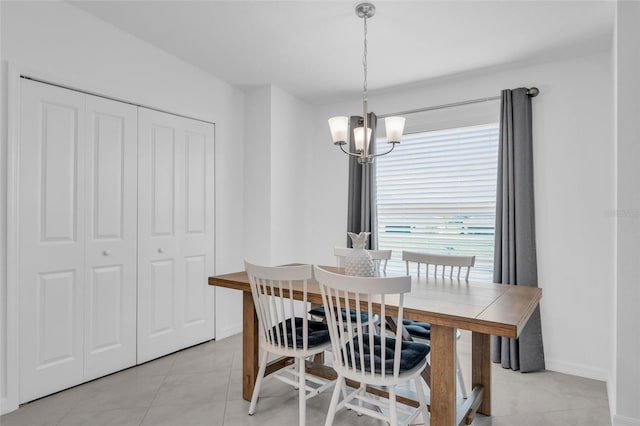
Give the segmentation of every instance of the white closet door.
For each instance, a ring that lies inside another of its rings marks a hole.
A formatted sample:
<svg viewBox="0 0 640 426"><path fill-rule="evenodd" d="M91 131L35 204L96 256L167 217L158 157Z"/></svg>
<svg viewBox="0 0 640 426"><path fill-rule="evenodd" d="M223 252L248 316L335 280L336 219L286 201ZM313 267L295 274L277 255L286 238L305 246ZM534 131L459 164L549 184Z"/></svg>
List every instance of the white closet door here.
<svg viewBox="0 0 640 426"><path fill-rule="evenodd" d="M139 204L138 235L139 239L138 270L138 363L143 362L214 337L213 310L213 288L207 285L207 278L213 271L213 125L139 107Z"/></svg>
<svg viewBox="0 0 640 426"><path fill-rule="evenodd" d="M84 329L85 381L135 365L136 361L136 314L137 223L137 108L131 105L92 96L86 96L86 206L87 239L84 283L85 313Z"/></svg>
<svg viewBox="0 0 640 426"><path fill-rule="evenodd" d="M181 254L184 265L181 290L184 309L179 336L180 347L184 347L215 338L214 315L214 288L208 285L208 277L214 274L214 130L213 125L194 120L183 119L185 144L183 163L185 168L183 185L184 195L181 208L183 215Z"/></svg>
<svg viewBox="0 0 640 426"><path fill-rule="evenodd" d="M23 79L21 86L21 101L19 201L19 224L20 370L20 402L25 402L81 382L83 378L84 296L83 290L85 237L84 116L85 95L79 93Z"/></svg>

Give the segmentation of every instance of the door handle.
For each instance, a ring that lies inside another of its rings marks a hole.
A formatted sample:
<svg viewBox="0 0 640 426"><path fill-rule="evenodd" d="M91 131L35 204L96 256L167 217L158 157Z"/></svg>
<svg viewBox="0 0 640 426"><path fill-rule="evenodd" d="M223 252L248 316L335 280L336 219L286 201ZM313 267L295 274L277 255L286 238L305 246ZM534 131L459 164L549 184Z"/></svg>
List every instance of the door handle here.
<svg viewBox="0 0 640 426"><path fill-rule="evenodd" d="M164 253L164 248L158 248L158 253Z"/></svg>
<svg viewBox="0 0 640 426"><path fill-rule="evenodd" d="M109 256L111 254L111 250L103 250L103 253L102 251L103 256Z"/></svg>

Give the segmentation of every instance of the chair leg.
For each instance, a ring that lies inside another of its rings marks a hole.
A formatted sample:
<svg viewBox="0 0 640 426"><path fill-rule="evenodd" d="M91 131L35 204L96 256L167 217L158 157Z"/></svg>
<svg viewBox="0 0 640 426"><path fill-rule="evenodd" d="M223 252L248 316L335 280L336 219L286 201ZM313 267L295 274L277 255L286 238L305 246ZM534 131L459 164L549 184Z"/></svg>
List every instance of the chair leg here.
<svg viewBox="0 0 640 426"><path fill-rule="evenodd" d="M360 395L364 395L366 392L366 385L363 383L362 382L359 389ZM362 399L358 399L358 404L359 408L362 408L363 406L363 401ZM358 411L357 414L358 416L362 416L364 414L360 411Z"/></svg>
<svg viewBox="0 0 640 426"><path fill-rule="evenodd" d="M428 425L430 422L427 407L425 394L424 390L422 386L422 381L421 376L417 376L414 380L419 401L421 407L421 411L423 419L425 425Z"/></svg>
<svg viewBox="0 0 640 426"><path fill-rule="evenodd" d="M343 399L346 399L347 397L347 392L346 381L343 380L342 382L341 389L343 397ZM337 381L335 386L337 386L339 385L339 381L338 383Z"/></svg>
<svg viewBox="0 0 640 426"><path fill-rule="evenodd" d="M462 396L465 400L468 397L466 388L458 356L456 355L455 359L456 363L456 369L457 377Z"/></svg>
<svg viewBox="0 0 640 426"><path fill-rule="evenodd" d="M253 415L255 411L256 406L261 385L263 380L266 368L268 356L268 352L264 351L260 365L258 373L254 387L251 401L248 414Z"/></svg>
<svg viewBox="0 0 640 426"><path fill-rule="evenodd" d="M346 381L344 381L342 382L341 391L343 400L346 400L348 394L347 391ZM339 386L340 382L338 381L336 381L336 385L334 386ZM351 411L351 409L350 407L346 407L347 410Z"/></svg>
<svg viewBox="0 0 640 426"><path fill-rule="evenodd" d="M296 358L296 363L298 364L299 382L298 389L299 387L299 426L305 426L306 420L306 391L305 368L305 360L300 358Z"/></svg>
<svg viewBox="0 0 640 426"><path fill-rule="evenodd" d="M398 426L398 420L396 400L396 389L395 385L389 386L389 415L390 419L389 420L390 426Z"/></svg>
<svg viewBox="0 0 640 426"><path fill-rule="evenodd" d="M345 385L345 381L342 376L338 376L334 389L331 400L329 408L327 413L327 417L325 422L325 426L332 426L335 415L339 397L341 390L343 390Z"/></svg>

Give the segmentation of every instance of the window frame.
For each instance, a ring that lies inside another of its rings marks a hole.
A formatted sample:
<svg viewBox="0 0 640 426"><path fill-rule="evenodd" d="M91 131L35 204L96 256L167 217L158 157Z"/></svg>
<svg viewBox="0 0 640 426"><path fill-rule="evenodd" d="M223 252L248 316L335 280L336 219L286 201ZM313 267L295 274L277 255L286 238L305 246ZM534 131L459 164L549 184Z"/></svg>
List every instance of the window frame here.
<svg viewBox="0 0 640 426"><path fill-rule="evenodd" d="M492 127L493 141L495 149L495 175L492 180L497 183L498 144L499 136L499 103L491 101L459 107L428 111L412 115L407 118L406 135L403 139L415 138L418 134L429 134L433 132L447 132L447 130L474 128L481 126ZM384 156L377 159L376 172L376 211L378 212L377 229L380 249L392 249L394 252L388 266L388 271L405 272L404 262L401 261L401 249L431 252L441 254L475 254L475 253L455 248L449 251L436 250L432 247L424 246L423 250L413 246L401 247L387 243L383 229L384 223L380 223L381 210L384 216L385 207L379 199L379 174L378 170L380 163L385 164L392 156L397 155L399 150L404 148L402 142L390 156ZM493 249L495 238L495 192L494 192L491 218L487 222L492 222L490 246L491 246L490 269L488 267L487 254L489 250L485 249L483 256L476 256L476 267L471 270L470 279L476 281L493 282ZM386 147L383 138L377 138L376 143L378 152L382 152ZM485 246L489 244L485 240ZM450 216L455 217L455 213Z"/></svg>

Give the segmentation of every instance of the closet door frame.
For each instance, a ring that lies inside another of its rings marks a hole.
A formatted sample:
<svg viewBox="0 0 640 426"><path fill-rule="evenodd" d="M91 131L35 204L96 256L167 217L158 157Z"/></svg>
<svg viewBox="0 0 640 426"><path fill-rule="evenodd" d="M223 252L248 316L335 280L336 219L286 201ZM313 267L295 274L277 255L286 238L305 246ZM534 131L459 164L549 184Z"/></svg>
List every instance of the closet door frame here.
<svg viewBox="0 0 640 426"><path fill-rule="evenodd" d="M3 349L5 358L5 377L6 395L0 395L0 414L5 414L18 408L19 402L19 360L18 307L19 301L18 292L19 266L18 243L19 210L18 206L19 188L19 157L21 94L21 76L26 70L17 64L9 62L7 72L7 130L8 136L6 166L7 164L6 184L7 190L6 205L6 253L1 253L6 259L6 291L4 303L0 308L6 310L6 324L0 324L0 332L5 332L4 341L6 345ZM4 179L5 175L0 173L0 179ZM2 217L0 224L4 221Z"/></svg>
<svg viewBox="0 0 640 426"><path fill-rule="evenodd" d="M127 103L209 123L214 125L214 139L213 144L215 153L215 122L211 119L183 115L156 108L126 99L116 98L104 93L102 86L91 87L84 83L58 75L53 75L37 68L30 67L15 61L7 59L7 136L6 161L3 157L0 149L0 164L6 163L6 175L0 172L0 189L6 178L6 219L3 212L0 208L0 224L6 223L6 232L3 236L6 240L6 252L0 247L0 259L6 259L6 294L0 308L0 313L5 310L6 323L2 323L2 315L0 315L0 341L5 340L5 347L0 346L0 357L4 359L5 365L1 380L5 380L6 394L0 394L0 415L16 410L19 405L19 310L19 272L19 221L20 213L18 205L19 191L19 164L21 92L21 82L23 78L31 79L92 95ZM213 274L215 274L215 251L213 257ZM214 216L214 239L215 235L216 221Z"/></svg>

